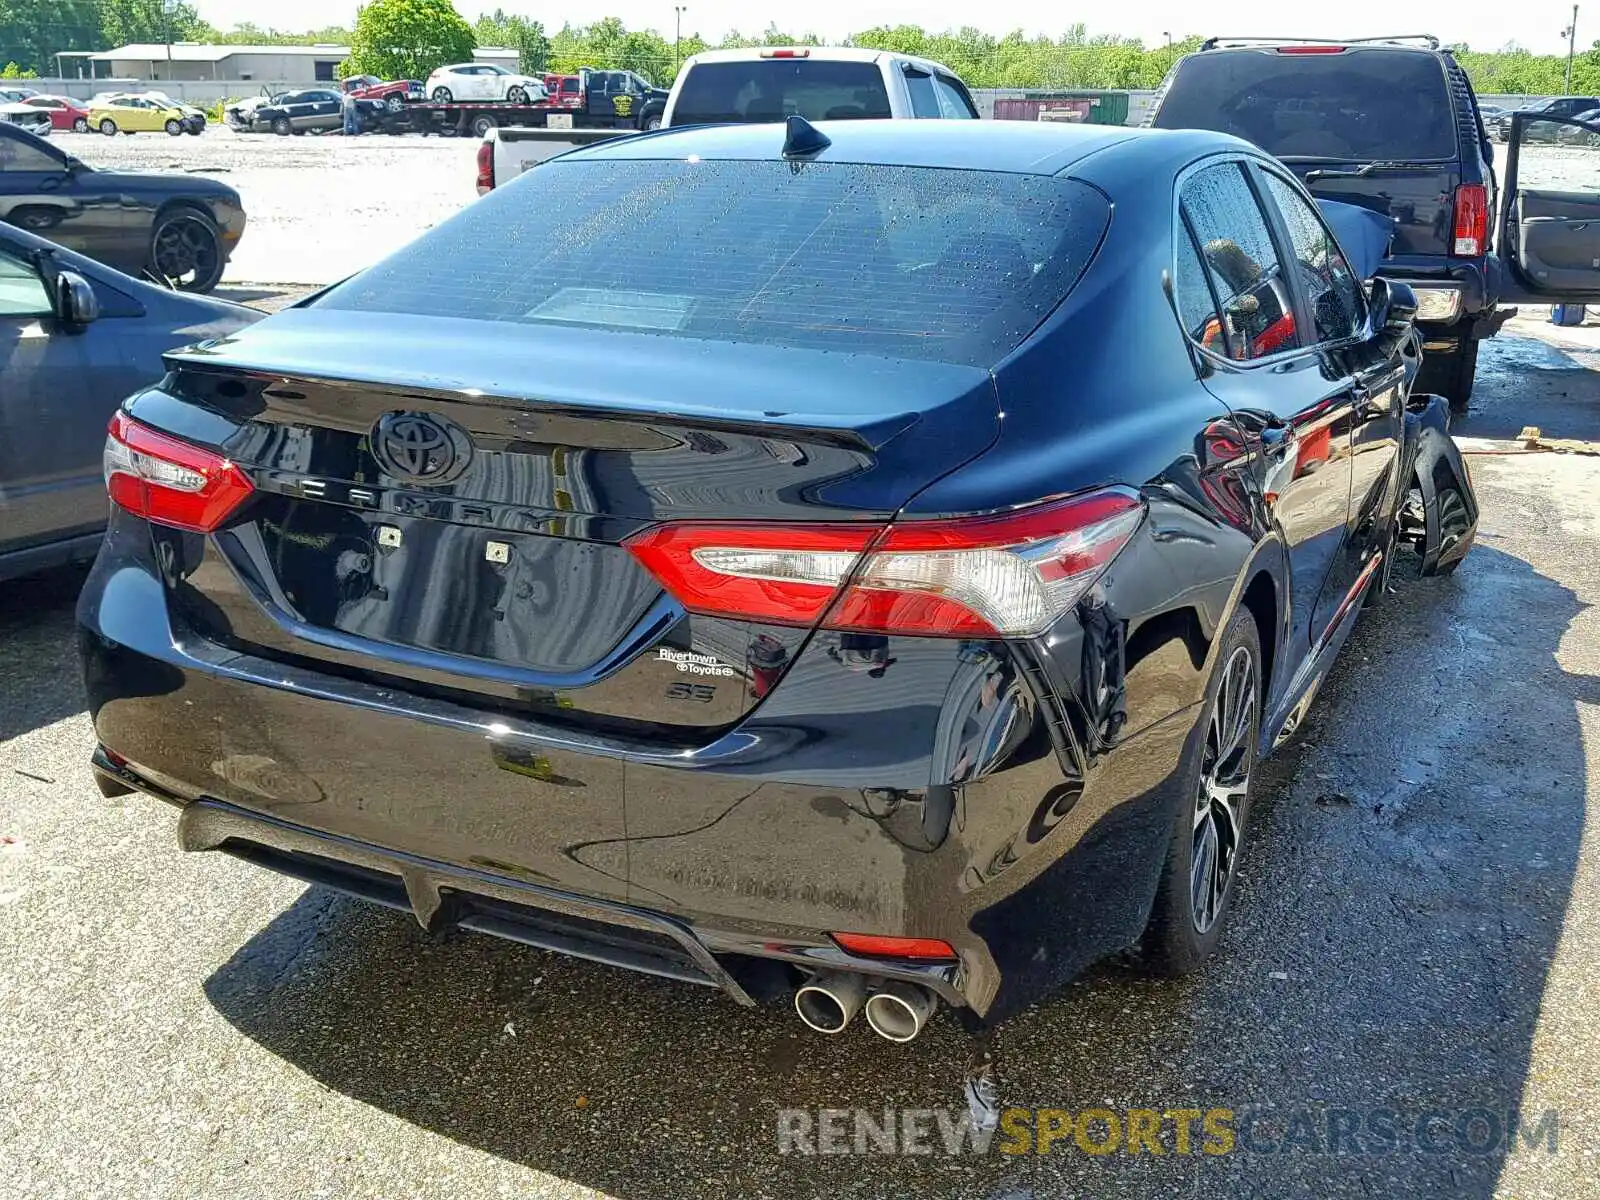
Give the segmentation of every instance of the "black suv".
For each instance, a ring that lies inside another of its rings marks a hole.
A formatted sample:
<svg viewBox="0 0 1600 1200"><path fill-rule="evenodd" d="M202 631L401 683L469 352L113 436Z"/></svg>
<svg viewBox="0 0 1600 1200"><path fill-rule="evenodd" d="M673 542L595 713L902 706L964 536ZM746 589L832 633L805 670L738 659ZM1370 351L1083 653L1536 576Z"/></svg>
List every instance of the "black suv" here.
<svg viewBox="0 0 1600 1200"><path fill-rule="evenodd" d="M1316 197L1363 206L1393 218L1393 237L1380 274L1411 283L1418 297L1425 358L1418 389L1446 396L1456 411L1464 410L1472 389L1479 341L1496 333L1513 311L1497 307L1506 300L1581 301L1600 288L1600 269L1573 289L1579 270L1563 270L1559 276L1512 261L1530 252L1527 239L1550 239L1549 217L1566 215L1573 201L1592 222L1600 197L1563 193L1554 213L1536 201L1537 218L1522 213L1521 195L1503 210L1508 232L1496 244L1490 227L1498 204L1494 151L1465 71L1436 39L1423 37L1364 41L1298 41L1214 38L1177 62L1161 86L1147 124L1160 128L1200 128L1230 133L1254 143L1289 165ZM1580 250L1600 263L1600 233L1591 233L1570 215L1556 251L1561 267Z"/></svg>

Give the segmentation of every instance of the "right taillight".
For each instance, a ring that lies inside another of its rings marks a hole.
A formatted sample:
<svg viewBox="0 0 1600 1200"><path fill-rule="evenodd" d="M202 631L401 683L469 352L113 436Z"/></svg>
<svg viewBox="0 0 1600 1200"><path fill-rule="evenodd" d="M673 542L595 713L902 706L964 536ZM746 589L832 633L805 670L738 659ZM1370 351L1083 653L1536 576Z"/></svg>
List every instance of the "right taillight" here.
<svg viewBox="0 0 1600 1200"><path fill-rule="evenodd" d="M220 526L250 495L254 488L243 472L225 456L142 425L120 410L112 417L102 459L108 495L116 505L146 520L194 532L208 533Z"/></svg>
<svg viewBox="0 0 1600 1200"><path fill-rule="evenodd" d="M479 146L476 157L477 173L476 185L480 193L491 190L496 186L494 162L494 143L485 140Z"/></svg>
<svg viewBox="0 0 1600 1200"><path fill-rule="evenodd" d="M1029 637L1044 632L1083 595L1129 541L1143 516L1143 504L1129 492L1109 490L992 515L902 522L886 528L861 524L765 525L730 523L675 523L651 528L627 540L627 547L689 611L766 622L862 632L964 637Z"/></svg>
<svg viewBox="0 0 1600 1200"><path fill-rule="evenodd" d="M1488 227L1488 209L1487 188L1481 184L1462 184L1455 189L1452 255L1463 257L1477 257L1485 252Z"/></svg>

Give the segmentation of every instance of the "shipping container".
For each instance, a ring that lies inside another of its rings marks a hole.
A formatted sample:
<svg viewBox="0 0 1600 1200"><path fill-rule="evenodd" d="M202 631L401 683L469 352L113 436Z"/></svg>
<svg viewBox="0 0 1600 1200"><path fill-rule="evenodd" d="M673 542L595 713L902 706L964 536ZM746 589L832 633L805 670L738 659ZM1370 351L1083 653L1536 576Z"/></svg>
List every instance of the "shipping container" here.
<svg viewBox="0 0 1600 1200"><path fill-rule="evenodd" d="M1020 97L996 98L994 102L994 120L1052 121L1106 125L1121 125L1126 123L1129 109L1129 94L1123 91L1024 92Z"/></svg>

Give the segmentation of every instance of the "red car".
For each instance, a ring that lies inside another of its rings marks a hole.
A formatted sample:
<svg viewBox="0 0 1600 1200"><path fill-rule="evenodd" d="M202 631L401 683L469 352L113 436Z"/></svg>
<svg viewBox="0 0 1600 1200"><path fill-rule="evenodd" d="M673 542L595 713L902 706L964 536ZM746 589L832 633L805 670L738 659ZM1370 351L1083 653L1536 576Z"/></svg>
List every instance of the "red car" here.
<svg viewBox="0 0 1600 1200"><path fill-rule="evenodd" d="M414 80L385 81L375 76L362 75L350 77L342 81L342 90L358 99L382 101L389 110L397 111L409 100L419 100L426 99L422 82Z"/></svg>
<svg viewBox="0 0 1600 1200"><path fill-rule="evenodd" d="M64 131L89 132L88 108L81 102L71 97L51 95L34 95L21 101L22 103L49 111L52 130Z"/></svg>

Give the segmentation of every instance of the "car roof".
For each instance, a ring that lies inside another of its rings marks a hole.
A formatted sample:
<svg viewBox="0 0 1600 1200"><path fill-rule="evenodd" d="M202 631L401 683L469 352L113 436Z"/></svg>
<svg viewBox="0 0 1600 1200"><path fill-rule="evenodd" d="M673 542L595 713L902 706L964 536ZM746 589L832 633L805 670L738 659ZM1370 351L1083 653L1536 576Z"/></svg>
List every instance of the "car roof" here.
<svg viewBox="0 0 1600 1200"><path fill-rule="evenodd" d="M817 121L814 126L832 140L830 145L806 161L975 170L1008 173L1050 175L1061 173L1091 157L1122 147L1128 152L1147 154L1152 164L1170 158L1193 158L1214 149L1260 153L1246 142L1225 134L1193 130L1150 130L1125 127L1022 121L902 120ZM606 141L562 156L560 161L604 159L667 160L693 157L726 161L780 159L786 125L768 123L688 126Z"/></svg>

